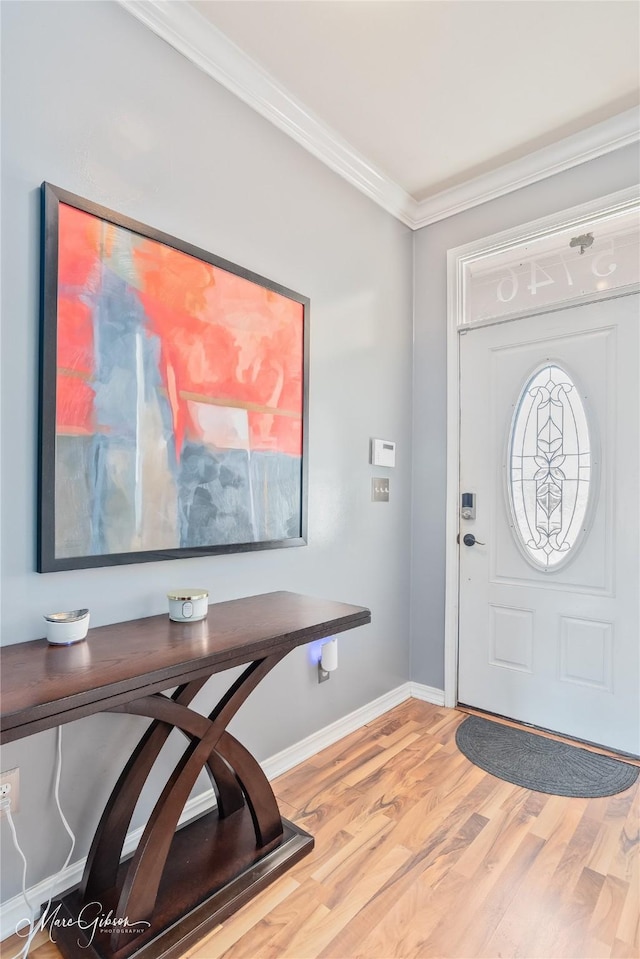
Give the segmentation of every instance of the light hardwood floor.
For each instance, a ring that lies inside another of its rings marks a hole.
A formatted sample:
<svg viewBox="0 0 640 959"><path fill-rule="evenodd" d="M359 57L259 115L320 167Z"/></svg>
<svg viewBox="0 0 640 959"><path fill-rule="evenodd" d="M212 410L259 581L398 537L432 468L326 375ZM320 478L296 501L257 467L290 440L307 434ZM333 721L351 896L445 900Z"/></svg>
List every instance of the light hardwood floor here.
<svg viewBox="0 0 640 959"><path fill-rule="evenodd" d="M458 959L480 957L508 959L613 957L635 959L639 956L640 844L639 840L640 792L638 784L617 796L599 799L568 799L529 791L495 779L470 763L455 747L454 734L465 714L410 700L277 779L274 786L284 815L312 833L316 841L314 852L185 955L184 959L388 959ZM59 959L60 953L40 934L31 952L32 959ZM14 955L7 940L3 956Z"/></svg>

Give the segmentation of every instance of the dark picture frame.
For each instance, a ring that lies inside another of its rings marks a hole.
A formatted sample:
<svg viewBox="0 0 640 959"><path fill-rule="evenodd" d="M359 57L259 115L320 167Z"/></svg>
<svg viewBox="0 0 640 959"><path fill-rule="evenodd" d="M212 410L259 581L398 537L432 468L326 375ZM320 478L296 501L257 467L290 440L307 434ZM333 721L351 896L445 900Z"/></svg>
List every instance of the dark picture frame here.
<svg viewBox="0 0 640 959"><path fill-rule="evenodd" d="M307 541L309 346L309 298L184 241L45 182L43 186L38 521L37 570L43 572L116 565L304 545Z"/></svg>

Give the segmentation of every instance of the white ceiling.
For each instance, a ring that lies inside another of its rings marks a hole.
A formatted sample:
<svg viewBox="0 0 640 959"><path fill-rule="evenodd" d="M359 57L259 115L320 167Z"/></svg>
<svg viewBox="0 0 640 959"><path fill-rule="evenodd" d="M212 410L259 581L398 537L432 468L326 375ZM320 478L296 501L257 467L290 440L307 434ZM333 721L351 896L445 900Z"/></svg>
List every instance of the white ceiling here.
<svg viewBox="0 0 640 959"><path fill-rule="evenodd" d="M630 108L639 103L640 4L621 0L424 0L385 2L319 0L195 0L192 5L319 117L418 201L586 128Z"/></svg>
<svg viewBox="0 0 640 959"><path fill-rule="evenodd" d="M414 229L640 139L640 4L635 0L178 0L118 0L127 10L204 70L394 215Z"/></svg>

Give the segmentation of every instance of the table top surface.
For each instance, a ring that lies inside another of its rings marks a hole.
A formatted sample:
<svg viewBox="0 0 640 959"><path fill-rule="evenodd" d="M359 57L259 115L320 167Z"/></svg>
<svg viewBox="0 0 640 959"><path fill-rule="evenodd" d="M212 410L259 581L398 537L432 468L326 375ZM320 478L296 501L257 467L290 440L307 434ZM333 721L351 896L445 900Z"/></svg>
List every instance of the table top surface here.
<svg viewBox="0 0 640 959"><path fill-rule="evenodd" d="M206 619L192 623L171 622L166 614L90 629L86 640L70 646L51 646L43 639L0 648L1 729L3 742L15 739L193 679L280 652L371 622L371 612L363 607L282 591L253 596L210 605Z"/></svg>

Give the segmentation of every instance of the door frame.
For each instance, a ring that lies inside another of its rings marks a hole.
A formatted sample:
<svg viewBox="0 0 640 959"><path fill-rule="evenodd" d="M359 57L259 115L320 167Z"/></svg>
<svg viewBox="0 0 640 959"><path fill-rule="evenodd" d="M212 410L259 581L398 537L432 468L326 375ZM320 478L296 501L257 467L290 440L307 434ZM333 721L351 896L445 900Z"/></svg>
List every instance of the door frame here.
<svg viewBox="0 0 640 959"><path fill-rule="evenodd" d="M459 421L460 417L460 372L459 351L460 337L476 327L516 321L522 318L616 297L640 291L640 282L599 292L589 292L556 301L543 307L519 309L490 319L471 321L466 314L466 269L470 264L504 253L508 256L525 243L543 242L564 231L586 229L594 223L627 212L640 212L640 188L633 187L481 239L449 250L447 254L447 415L445 561L444 706L455 707L458 701L459 551L457 536L459 531L460 453Z"/></svg>

